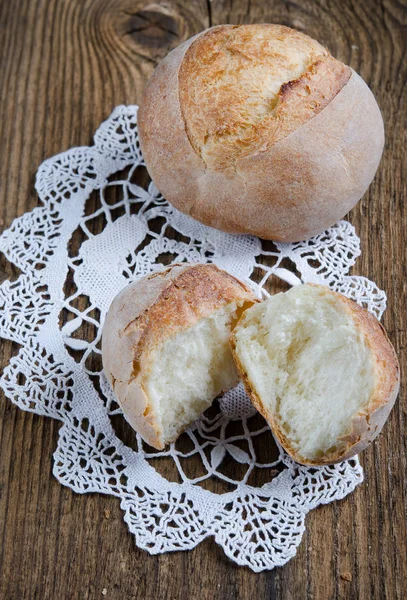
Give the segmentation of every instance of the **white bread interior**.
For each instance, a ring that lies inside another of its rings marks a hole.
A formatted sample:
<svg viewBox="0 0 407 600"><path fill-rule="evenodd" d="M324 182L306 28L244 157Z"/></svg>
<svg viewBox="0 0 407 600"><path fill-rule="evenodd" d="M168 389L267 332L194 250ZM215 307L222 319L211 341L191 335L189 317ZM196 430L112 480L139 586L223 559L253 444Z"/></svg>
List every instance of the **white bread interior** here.
<svg viewBox="0 0 407 600"><path fill-rule="evenodd" d="M354 303L322 286L301 285L248 309L236 327L232 339L235 356L243 379L256 406L269 422L276 436L291 456L303 464L324 464L348 458L367 445L378 433L394 402L398 389L398 367L394 352L378 322L370 315ZM391 384L384 380L382 366L391 376Z"/></svg>
<svg viewBox="0 0 407 600"><path fill-rule="evenodd" d="M237 319L235 302L200 320L193 326L166 340L160 349L156 351L152 361L150 373L144 384L148 396L157 414L157 422L161 430L164 445L173 440L189 425L199 417L212 403L214 399L223 392L238 384L239 378L230 348L229 339L232 327Z"/></svg>

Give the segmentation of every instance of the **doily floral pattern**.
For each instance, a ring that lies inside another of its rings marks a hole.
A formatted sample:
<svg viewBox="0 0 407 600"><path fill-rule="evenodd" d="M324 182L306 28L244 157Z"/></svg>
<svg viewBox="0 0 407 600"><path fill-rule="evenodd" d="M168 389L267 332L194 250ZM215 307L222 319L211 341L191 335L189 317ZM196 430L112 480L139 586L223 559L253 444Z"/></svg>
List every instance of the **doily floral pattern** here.
<svg viewBox="0 0 407 600"><path fill-rule="evenodd" d="M385 308L385 294L367 279L347 274L361 250L352 225L343 221L310 241L296 244L270 244L249 236L233 236L204 226L171 207L151 182L141 186L139 174L144 167L137 137L137 106L118 107L96 133L94 146L73 149L43 162L38 172L36 184L41 206L15 220L0 238L0 251L22 271L16 282L5 281L0 288L0 336L20 344L20 350L5 369L0 384L8 398L21 408L62 421L53 472L60 482L79 493L98 492L119 496L125 521L140 547L152 553L190 549L211 535L233 561L259 571L281 565L294 556L304 530L305 515L313 507L345 497L364 477L358 459L319 469L296 465L273 441L267 424L254 410L241 385L224 396L175 443L163 452L156 452L134 434L130 444L116 434L115 423L123 418L101 369L100 342L104 317L114 295L131 281L163 267L162 262L212 262L250 284L259 296L268 296L276 276L292 286L305 281L325 284L362 304L379 318ZM253 474L262 471L264 485L253 485Z"/></svg>

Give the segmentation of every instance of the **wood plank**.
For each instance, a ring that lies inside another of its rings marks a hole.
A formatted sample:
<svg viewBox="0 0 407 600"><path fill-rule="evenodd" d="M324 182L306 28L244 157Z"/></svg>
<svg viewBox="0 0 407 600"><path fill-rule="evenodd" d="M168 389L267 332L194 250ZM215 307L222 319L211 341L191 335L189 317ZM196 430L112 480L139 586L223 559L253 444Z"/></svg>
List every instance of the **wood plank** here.
<svg viewBox="0 0 407 600"><path fill-rule="evenodd" d="M371 278L388 292L388 308L384 321L405 369L407 353L405 313L407 246L406 186L403 131L406 124L406 10L397 0L333 2L322 0L293 3L287 0L232 0L153 3L125 0L0 0L0 227L8 227L14 218L37 206L34 183L36 169L45 158L74 146L90 144L94 131L117 104L135 104L155 66L171 48L212 23L277 22L301 29L328 46L333 54L359 71L375 92L386 122L386 149L379 171L363 201L351 212L350 219L360 236L363 252L353 272ZM40 598L103 598L102 589L107 589L107 598L217 598L340 599L404 599L407 570L406 407L404 384L397 404L379 440L362 455L366 481L353 495L338 503L318 509L307 516L307 531L296 557L284 567L269 573L255 574L230 562L212 540L207 540L193 551L152 557L136 548L123 522L118 500L93 494L80 496L61 486L52 476L52 454L56 446L59 424L18 410L2 397L0 403L0 597L9 599ZM19 348L10 342L0 342L0 363L3 368ZM0 258L0 279L17 277L19 271ZM123 426L119 431L124 437L133 435Z"/></svg>

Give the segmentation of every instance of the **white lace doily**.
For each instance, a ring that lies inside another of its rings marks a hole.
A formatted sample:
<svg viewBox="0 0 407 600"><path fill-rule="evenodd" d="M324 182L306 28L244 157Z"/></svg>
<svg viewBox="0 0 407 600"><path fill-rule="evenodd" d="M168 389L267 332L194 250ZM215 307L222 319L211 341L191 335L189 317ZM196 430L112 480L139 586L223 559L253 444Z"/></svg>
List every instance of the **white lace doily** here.
<svg viewBox="0 0 407 600"><path fill-rule="evenodd" d="M18 343L21 347L2 374L1 385L7 397L22 409L62 421L53 472L59 481L79 493L98 492L119 496L126 522L139 547L151 553L190 549L211 535L233 561L259 571L281 565L293 557L304 531L305 514L314 507L346 496L364 477L357 458L332 467L306 468L295 463L273 444L268 425L253 409L241 386L227 394L164 453L149 448L125 423L101 369L100 343L103 321L111 300L127 283L163 266L160 260L213 262L249 284L260 294L267 297L273 274L294 286L301 281L326 284L361 303L379 318L385 307L385 294L366 278L347 275L359 252L359 241L352 226L344 221L306 243L272 245L250 236L232 236L204 226L169 206L152 183L140 188L134 181L144 167L137 139L137 106L119 107L95 134L95 146L72 149L42 163L35 184L42 205L14 221L0 239L0 251L22 271L16 282L5 281L0 288L0 336ZM114 428L127 432L119 438ZM255 488L260 475L264 484Z"/></svg>

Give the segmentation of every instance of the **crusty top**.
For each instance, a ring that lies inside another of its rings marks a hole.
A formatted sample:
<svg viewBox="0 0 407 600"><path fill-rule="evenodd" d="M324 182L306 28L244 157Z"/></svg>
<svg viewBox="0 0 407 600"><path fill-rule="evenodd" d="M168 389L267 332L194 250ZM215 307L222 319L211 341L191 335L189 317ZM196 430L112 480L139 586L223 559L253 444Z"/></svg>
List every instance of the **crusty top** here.
<svg viewBox="0 0 407 600"><path fill-rule="evenodd" d="M192 326L201 319L211 315L214 311L234 301L255 303L255 296L248 287L227 273L210 264L186 264L172 265L164 271L153 274L126 287L114 300L107 315L103 332L103 360L107 377L112 381L117 380L128 383L142 371L148 370L146 362L150 359L151 353L169 337Z"/></svg>
<svg viewBox="0 0 407 600"><path fill-rule="evenodd" d="M179 69L179 97L187 135L192 146L208 168L220 171L235 170L236 161L257 151L265 151L315 116L334 98L350 78L351 69L332 57L324 47L308 36L285 26L268 24L234 26L224 25L213 28L197 36L186 52Z"/></svg>

